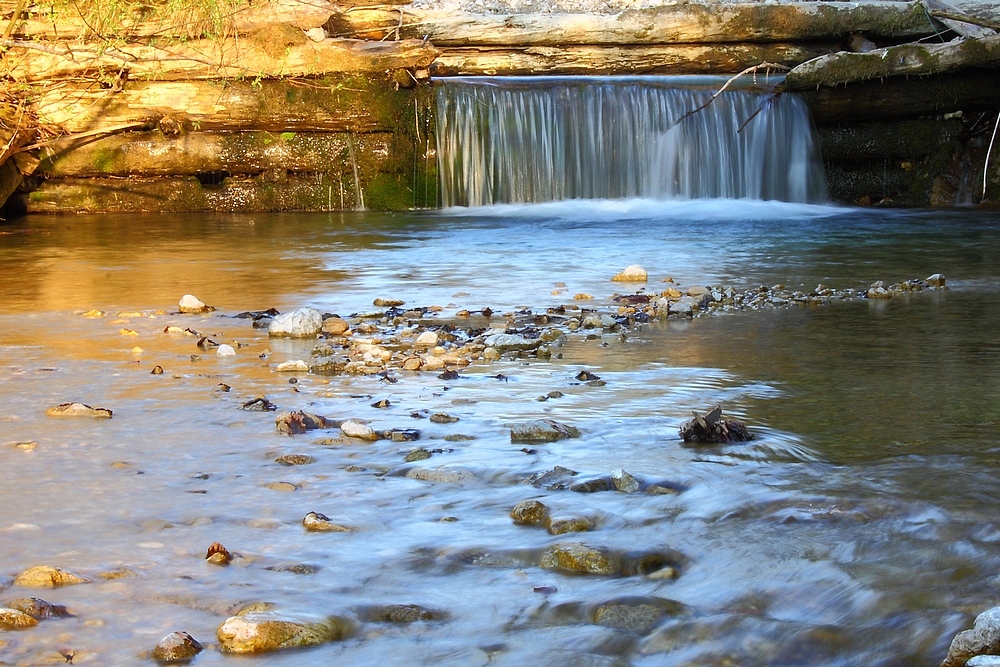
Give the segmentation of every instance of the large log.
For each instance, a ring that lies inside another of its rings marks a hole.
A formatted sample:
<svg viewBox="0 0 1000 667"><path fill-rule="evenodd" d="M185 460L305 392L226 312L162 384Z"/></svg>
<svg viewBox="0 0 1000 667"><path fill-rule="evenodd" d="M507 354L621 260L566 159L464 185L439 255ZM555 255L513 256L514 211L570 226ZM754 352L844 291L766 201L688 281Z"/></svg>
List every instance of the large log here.
<svg viewBox="0 0 1000 667"><path fill-rule="evenodd" d="M787 74L784 87L789 90L803 90L824 86L831 86L892 77L935 74L970 67L997 67L1000 63L1000 34L976 39L959 39L941 44L906 44L874 50L866 53L839 52L819 57L796 67Z"/></svg>
<svg viewBox="0 0 1000 667"><path fill-rule="evenodd" d="M268 30L281 26L290 26L304 30L321 27L338 11L338 6L327 0L271 0L261 3L246 4L225 18L222 28L226 34L246 34ZM87 37L94 38L94 26L82 19L76 11L68 7L61 13L39 18L32 18L16 23L13 37L43 40L74 40ZM160 20L126 19L115 30L116 37L138 40L149 38L185 38L202 36L202 27L187 15L176 12Z"/></svg>
<svg viewBox="0 0 1000 667"><path fill-rule="evenodd" d="M312 77L330 74L382 72L395 69L427 70L438 51L423 41L370 42L340 39L326 39L321 42L310 41L299 31L292 29L292 39L301 43L289 43L277 33L264 39L193 40L159 48L141 45L125 45L114 47L89 43L16 41L2 42L12 50L8 55L8 73L16 80L26 82L49 81L105 73L116 75L125 68L129 77L153 79L162 81L222 78Z"/></svg>
<svg viewBox="0 0 1000 667"><path fill-rule="evenodd" d="M674 4L656 8L629 10L616 14L554 14L487 15L404 8L396 10L377 9L348 11L334 16L328 25L333 35L369 39L426 38L438 46L551 46L801 41L841 38L852 32L865 32L869 37L894 39L929 35L933 29L920 3L876 2L809 2L785 4L753 3Z"/></svg>
<svg viewBox="0 0 1000 667"><path fill-rule="evenodd" d="M445 48L431 66L431 74L437 76L474 75L600 75L623 74L690 74L735 73L762 62L771 62L791 67L837 49L834 44L811 43L807 44L743 44L620 46L532 47L513 48L485 47Z"/></svg>
<svg viewBox="0 0 1000 667"><path fill-rule="evenodd" d="M116 92L93 85L67 83L45 87L36 100L35 110L40 124L60 128L65 133L79 133L131 123L159 124L169 129L231 131L262 130L266 131L361 132L394 131L403 125L412 126L417 108L425 108L420 96L427 94L424 87L397 90L391 78L383 75L330 79L301 82L287 80L231 81L128 82L121 91Z"/></svg>

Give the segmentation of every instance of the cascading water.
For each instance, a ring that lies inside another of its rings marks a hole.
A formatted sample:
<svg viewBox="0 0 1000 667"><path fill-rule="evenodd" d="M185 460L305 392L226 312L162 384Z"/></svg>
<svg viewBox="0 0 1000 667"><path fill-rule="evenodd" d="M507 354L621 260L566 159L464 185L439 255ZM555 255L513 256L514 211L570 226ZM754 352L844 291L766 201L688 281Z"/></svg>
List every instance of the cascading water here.
<svg viewBox="0 0 1000 667"><path fill-rule="evenodd" d="M724 85L724 78L685 77L475 78L442 79L437 90L439 170L444 207L553 201L569 199L674 198L742 198L810 203L825 202L827 188L807 106L793 94L772 95L744 90L725 91L709 104L712 94Z"/></svg>

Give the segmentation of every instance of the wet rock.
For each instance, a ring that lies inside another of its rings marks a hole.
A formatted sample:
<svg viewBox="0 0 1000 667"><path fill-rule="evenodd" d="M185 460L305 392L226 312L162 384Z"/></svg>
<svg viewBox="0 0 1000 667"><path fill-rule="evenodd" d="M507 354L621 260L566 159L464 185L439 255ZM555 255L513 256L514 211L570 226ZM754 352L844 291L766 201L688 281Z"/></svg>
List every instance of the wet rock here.
<svg viewBox="0 0 1000 667"><path fill-rule="evenodd" d="M101 419L108 419L112 418L113 414L112 410L106 408L100 407L95 408L81 403L72 402L70 403L64 403L46 410L46 415L56 417L85 417Z"/></svg>
<svg viewBox="0 0 1000 667"><path fill-rule="evenodd" d="M946 280L944 275L939 273L935 273L925 278L923 282L927 285L931 287L940 288L944 288L946 285Z"/></svg>
<svg viewBox="0 0 1000 667"><path fill-rule="evenodd" d="M209 546L205 558L208 563L219 565L227 565L233 560L233 556L220 542L215 542Z"/></svg>
<svg viewBox="0 0 1000 667"><path fill-rule="evenodd" d="M287 482L273 482L265 485L265 488L275 491L288 493L297 491L299 487L297 485Z"/></svg>
<svg viewBox="0 0 1000 667"><path fill-rule="evenodd" d="M380 409L385 409L390 407L392 405L388 399L382 399L370 405L372 407Z"/></svg>
<svg viewBox="0 0 1000 667"><path fill-rule="evenodd" d="M380 307L395 308L401 306L405 304L404 300L392 298L377 298L372 302L376 307Z"/></svg>
<svg viewBox="0 0 1000 667"><path fill-rule="evenodd" d="M453 423L460 421L459 417L455 417L443 412L438 412L440 413L435 413L430 416L430 421L434 423L442 424Z"/></svg>
<svg viewBox="0 0 1000 667"><path fill-rule="evenodd" d="M875 281L866 292L866 297L870 299L887 299L892 297L892 294L890 290L886 289L885 285L883 281Z"/></svg>
<svg viewBox="0 0 1000 667"><path fill-rule="evenodd" d="M329 317L324 319L321 326L321 331L331 336L340 336L346 333L351 328L348 322L338 317Z"/></svg>
<svg viewBox="0 0 1000 667"><path fill-rule="evenodd" d="M323 318L320 312L311 308L299 308L274 317L268 329L269 337L289 337L296 338L315 337L322 329Z"/></svg>
<svg viewBox="0 0 1000 667"><path fill-rule="evenodd" d="M579 437L580 433L578 429L552 420L535 420L511 425L510 441L514 443L533 442L551 442L564 439Z"/></svg>
<svg viewBox="0 0 1000 667"><path fill-rule="evenodd" d="M668 315L675 315L683 317L692 317L697 303L697 301L691 297L685 296L673 302L670 302L668 306Z"/></svg>
<svg viewBox="0 0 1000 667"><path fill-rule="evenodd" d="M703 415L695 414L694 418L684 423L679 430L680 437L686 442L693 442L701 444L739 442L752 440L755 436L748 431L744 423L738 420L729 420L723 419L721 406L717 406L709 412Z"/></svg>
<svg viewBox="0 0 1000 667"><path fill-rule="evenodd" d="M346 436L367 441L374 441L379 439L378 433L371 427L367 424L359 420L353 419L348 419L340 424L340 429Z"/></svg>
<svg viewBox="0 0 1000 667"><path fill-rule="evenodd" d="M533 474L526 479L526 482L534 486L553 490L566 489L572 482L574 477L578 475L576 471L560 466L556 466L551 470Z"/></svg>
<svg viewBox="0 0 1000 667"><path fill-rule="evenodd" d="M972 658L966 663L966 667L1000 667L1000 655L980 655Z"/></svg>
<svg viewBox="0 0 1000 667"><path fill-rule="evenodd" d="M275 368L275 372L306 372L309 370L309 366L304 360L290 360L278 364Z"/></svg>
<svg viewBox="0 0 1000 667"><path fill-rule="evenodd" d="M316 358L308 368L310 372L320 375L337 375L345 372L347 366L350 362L350 359L341 355L329 355Z"/></svg>
<svg viewBox="0 0 1000 667"><path fill-rule="evenodd" d="M343 639L351 633L351 624L345 619L334 615L324 618L290 617L271 611L262 611L228 618L218 629L217 634L220 650L231 653L256 653L288 648L314 645Z"/></svg>
<svg viewBox="0 0 1000 667"><path fill-rule="evenodd" d="M440 467L438 468L413 468L407 471L405 475L407 478L430 482L438 483L459 484L471 479L475 476L467 470Z"/></svg>
<svg viewBox="0 0 1000 667"><path fill-rule="evenodd" d="M940 667L962 667L975 656L1000 654L1000 607L995 607L981 613L976 618L972 629L960 632L954 638L945 659Z"/></svg>
<svg viewBox="0 0 1000 667"><path fill-rule="evenodd" d="M602 550L579 543L561 543L552 546L544 553L539 563L540 567L547 569L556 569L574 572L609 575L614 573L614 568L606 553Z"/></svg>
<svg viewBox="0 0 1000 667"><path fill-rule="evenodd" d="M594 623L605 626L643 634L649 631L667 616L675 616L683 612L684 606L676 601L651 597L628 597L604 602L593 609L592 617Z"/></svg>
<svg viewBox="0 0 1000 667"><path fill-rule="evenodd" d="M609 475L591 478L577 481L573 483L569 486L569 490L580 493L593 493L605 491L615 490L615 486Z"/></svg>
<svg viewBox="0 0 1000 667"><path fill-rule="evenodd" d="M521 501L511 510L510 515L515 524L522 525L543 525L549 520L549 508L539 501L530 499Z"/></svg>
<svg viewBox="0 0 1000 667"><path fill-rule="evenodd" d="M406 462L415 462L428 459L432 456L431 452L422 448L418 448L407 453L403 460Z"/></svg>
<svg viewBox="0 0 1000 667"><path fill-rule="evenodd" d="M294 466L311 464L315 462L314 458L310 456L301 454L286 454L276 458L275 462L281 465L290 466Z"/></svg>
<svg viewBox="0 0 1000 667"><path fill-rule="evenodd" d="M420 348L433 348L439 344L439 337L437 333L433 331L425 331L420 334L415 341L414 346Z"/></svg>
<svg viewBox="0 0 1000 667"><path fill-rule="evenodd" d="M158 662L176 662L189 661L205 648L187 632L172 632L161 639L151 652L149 657Z"/></svg>
<svg viewBox="0 0 1000 667"><path fill-rule="evenodd" d="M37 619L22 611L10 608L0 608L0 630L18 630L25 629L36 626L39 623Z"/></svg>
<svg viewBox="0 0 1000 667"><path fill-rule="evenodd" d="M420 440L421 435L420 431L416 429L408 429L394 428L385 430L379 433L380 437L395 442L408 442Z"/></svg>
<svg viewBox="0 0 1000 667"><path fill-rule="evenodd" d="M214 311L215 307L209 306L193 295L187 294L179 299L178 308L181 313L201 314Z"/></svg>
<svg viewBox="0 0 1000 667"><path fill-rule="evenodd" d="M585 370L581 370L575 377L576 380L583 382L589 382L602 379L597 375Z"/></svg>
<svg viewBox="0 0 1000 667"><path fill-rule="evenodd" d="M353 529L347 526L333 522L328 516L317 512L310 512L302 519L302 525L307 531L316 532L352 532Z"/></svg>
<svg viewBox="0 0 1000 667"><path fill-rule="evenodd" d="M164 373L164 369L159 365L155 365L151 371L151 374L156 375L161 375Z"/></svg>
<svg viewBox="0 0 1000 667"><path fill-rule="evenodd" d="M227 344L220 344L216 351L217 356L226 357L232 356L236 356L236 352L234 348Z"/></svg>
<svg viewBox="0 0 1000 667"><path fill-rule="evenodd" d="M241 405L239 409L247 411L256 412L277 411L277 406L265 397L258 397L247 401Z"/></svg>
<svg viewBox="0 0 1000 667"><path fill-rule="evenodd" d="M492 348L501 353L508 351L523 351L535 349L544 342L539 339L528 339L521 335L502 333L487 336L483 342L487 347Z"/></svg>
<svg viewBox="0 0 1000 667"><path fill-rule="evenodd" d="M7 604L8 607L25 613L37 620L41 620L59 618L66 618L72 616L65 606L52 604L44 600L32 597L33 598L23 598L14 600Z"/></svg>
<svg viewBox="0 0 1000 667"><path fill-rule="evenodd" d="M361 616L371 622L406 623L421 621L431 621L444 620L449 616L445 613L414 604L391 604L371 607L363 610Z"/></svg>
<svg viewBox="0 0 1000 667"><path fill-rule="evenodd" d="M640 483L636 478L626 471L619 468L611 472L611 479L617 491L625 493L637 493L640 489Z"/></svg>
<svg viewBox="0 0 1000 667"><path fill-rule="evenodd" d="M335 428L341 424L322 416L312 414L299 410L279 414L276 418L276 427L279 432L290 434L294 434L303 433L309 430L331 428Z"/></svg>
<svg viewBox="0 0 1000 667"><path fill-rule="evenodd" d="M278 572L282 572L300 575L309 575L314 574L320 571L321 567L317 565L298 563L294 563L292 564L284 564L267 567L266 570Z"/></svg>
<svg viewBox="0 0 1000 667"><path fill-rule="evenodd" d="M35 566L18 574L13 585L32 588L50 588L87 583L90 581L73 573L59 568L48 566Z"/></svg>
<svg viewBox="0 0 1000 667"><path fill-rule="evenodd" d="M553 535L558 535L575 532L586 532L593 529L593 524L587 517L553 517L548 524L548 532Z"/></svg>
<svg viewBox="0 0 1000 667"><path fill-rule="evenodd" d="M623 271L613 276L611 280L617 282L644 282L648 281L648 273L641 265L630 265Z"/></svg>

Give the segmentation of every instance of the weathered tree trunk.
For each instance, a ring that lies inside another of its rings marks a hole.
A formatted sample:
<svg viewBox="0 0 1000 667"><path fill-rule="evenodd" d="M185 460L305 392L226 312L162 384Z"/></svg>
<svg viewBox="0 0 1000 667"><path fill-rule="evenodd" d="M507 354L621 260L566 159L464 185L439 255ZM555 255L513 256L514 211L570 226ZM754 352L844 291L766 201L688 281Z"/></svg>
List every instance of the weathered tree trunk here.
<svg viewBox="0 0 1000 667"><path fill-rule="evenodd" d="M811 43L807 45L785 44L752 44L629 46L526 47L522 48L484 47L445 48L431 66L431 74L437 76L472 75L569 75L734 73L761 62L774 62L791 67L834 50L835 44Z"/></svg>
<svg viewBox="0 0 1000 667"><path fill-rule="evenodd" d="M412 9L360 9L335 15L328 25L336 36L372 39L399 38L427 38L437 46L538 46L619 45L748 42L772 42L838 39L852 32L861 31L872 37L897 38L923 36L932 33L932 27L920 3L874 2L865 4L823 1L788 4L677 4L648 9L627 10L618 14L560 14L484 15Z"/></svg>
<svg viewBox="0 0 1000 667"><path fill-rule="evenodd" d="M964 68L982 66L996 67L1000 62L1000 35L975 39L961 39L941 44L906 44L875 50L865 53L838 52L817 58L796 67L786 75L785 88L789 90L803 90L824 86L835 86L848 83L910 75L928 75Z"/></svg>
<svg viewBox="0 0 1000 667"><path fill-rule="evenodd" d="M958 9L943 0L921 0L930 15L938 20L955 33L964 37L977 38L993 35L997 32L980 19L962 14Z"/></svg>

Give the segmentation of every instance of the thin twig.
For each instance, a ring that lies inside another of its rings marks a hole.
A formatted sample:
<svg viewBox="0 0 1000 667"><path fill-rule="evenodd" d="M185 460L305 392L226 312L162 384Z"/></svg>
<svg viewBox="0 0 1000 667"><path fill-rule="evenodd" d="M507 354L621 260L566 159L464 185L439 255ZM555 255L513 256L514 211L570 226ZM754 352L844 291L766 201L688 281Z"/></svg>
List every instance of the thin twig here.
<svg viewBox="0 0 1000 667"><path fill-rule="evenodd" d="M110 135L132 130L149 129L151 125L151 121L141 121L121 124L108 127L75 134L66 135L42 142L37 143L19 148L15 153L27 152L59 143L83 139L105 135Z"/></svg>
<svg viewBox="0 0 1000 667"><path fill-rule="evenodd" d="M773 69L783 71L789 71L790 68L781 64L764 62L760 64L749 67L734 75L727 80L722 87L717 90L705 103L695 109L688 112L681 116L673 125L677 125L685 119L706 108L711 104L733 83L742 76L753 73L763 69L769 72Z"/></svg>
<svg viewBox="0 0 1000 667"><path fill-rule="evenodd" d="M8 39L13 32L15 25L19 21L27 3L27 0L19 0L18 4L9 22L4 31L3 36L4 39Z"/></svg>
<svg viewBox="0 0 1000 667"><path fill-rule="evenodd" d="M1000 30L1000 23L987 19L956 12L940 10L932 10L928 13L933 17L941 19L946 19L977 26L993 30Z"/></svg>

